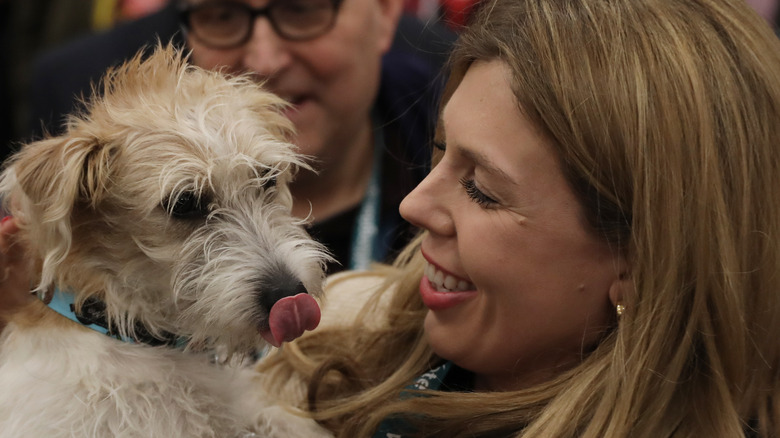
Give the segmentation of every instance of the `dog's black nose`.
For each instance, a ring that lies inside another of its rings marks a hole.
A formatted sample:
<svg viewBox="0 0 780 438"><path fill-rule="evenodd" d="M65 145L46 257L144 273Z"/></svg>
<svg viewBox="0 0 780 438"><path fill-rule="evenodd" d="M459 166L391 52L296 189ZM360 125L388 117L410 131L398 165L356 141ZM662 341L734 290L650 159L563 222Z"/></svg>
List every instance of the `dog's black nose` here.
<svg viewBox="0 0 780 438"><path fill-rule="evenodd" d="M308 293L302 282L294 275L285 269L280 269L275 272L266 275L260 279L257 294L257 299L259 304L267 314L269 313L274 304L283 298L296 295L302 293Z"/></svg>

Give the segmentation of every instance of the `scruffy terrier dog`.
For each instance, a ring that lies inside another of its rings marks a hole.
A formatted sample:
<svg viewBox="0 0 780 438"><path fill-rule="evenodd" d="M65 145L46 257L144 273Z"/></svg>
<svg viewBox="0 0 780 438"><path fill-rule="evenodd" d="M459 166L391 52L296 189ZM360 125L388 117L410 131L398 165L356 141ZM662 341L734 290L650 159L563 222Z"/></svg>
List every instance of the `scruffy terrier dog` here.
<svg viewBox="0 0 780 438"><path fill-rule="evenodd" d="M70 320L38 300L14 315L0 338L0 437L238 437L257 430L285 430L279 436L306 436L306 432L292 431L294 420L277 427L259 425L266 400L251 385L251 372L246 368L221 366L206 359L216 350L228 355L250 354L259 347L291 340L319 324L320 310L313 297L321 294L325 251L304 232L301 221L291 217L292 198L288 186L296 169L307 166L290 142L292 124L280 114L285 103L245 77L228 77L191 66L176 49L161 46L146 59L138 57L106 75L102 96L93 100L83 115L71 118L66 134L26 145L10 162L0 180L0 193L21 225L20 239L27 245L37 273L37 292L55 301L71 295L71 311L81 323L103 326L109 336Z"/></svg>

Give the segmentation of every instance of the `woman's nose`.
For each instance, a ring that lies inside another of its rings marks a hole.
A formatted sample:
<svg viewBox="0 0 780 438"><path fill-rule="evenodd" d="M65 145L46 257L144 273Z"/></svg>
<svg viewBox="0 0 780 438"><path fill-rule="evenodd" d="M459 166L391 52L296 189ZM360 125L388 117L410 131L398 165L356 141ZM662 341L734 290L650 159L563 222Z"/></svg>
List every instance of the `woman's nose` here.
<svg viewBox="0 0 780 438"><path fill-rule="evenodd" d="M258 17L253 24L253 31L251 37L245 46L244 63L245 70L251 71L264 78L272 77L277 74L289 64L292 58L286 46L286 41L276 34L269 20L265 17Z"/></svg>
<svg viewBox="0 0 780 438"><path fill-rule="evenodd" d="M454 235L455 229L451 214L452 202L452 192L447 190L447 174L437 165L422 182L410 193L404 198L400 205L399 210L403 218L415 226L427 230L431 233L442 236Z"/></svg>

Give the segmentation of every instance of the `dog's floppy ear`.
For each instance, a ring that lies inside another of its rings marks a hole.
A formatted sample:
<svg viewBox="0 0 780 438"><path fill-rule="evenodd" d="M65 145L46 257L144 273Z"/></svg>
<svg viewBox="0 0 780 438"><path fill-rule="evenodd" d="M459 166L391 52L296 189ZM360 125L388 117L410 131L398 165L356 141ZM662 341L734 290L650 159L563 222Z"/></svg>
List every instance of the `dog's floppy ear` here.
<svg viewBox="0 0 780 438"><path fill-rule="evenodd" d="M42 294L54 283L57 268L70 251L72 240L72 228L71 217L75 206L82 208L91 208L97 205L106 192L110 162L111 149L103 146L95 137L68 135L52 138L28 144L10 160L0 182L0 191L11 213L19 218L23 226L34 240L35 244L31 249L42 263L40 282L36 289Z"/></svg>
<svg viewBox="0 0 780 438"><path fill-rule="evenodd" d="M25 146L12 162L18 186L33 204L45 207L45 222L63 219L69 215L74 205L86 204L94 207L99 203L106 189L110 162L110 148L104 147L95 137L75 137L67 135L36 142Z"/></svg>

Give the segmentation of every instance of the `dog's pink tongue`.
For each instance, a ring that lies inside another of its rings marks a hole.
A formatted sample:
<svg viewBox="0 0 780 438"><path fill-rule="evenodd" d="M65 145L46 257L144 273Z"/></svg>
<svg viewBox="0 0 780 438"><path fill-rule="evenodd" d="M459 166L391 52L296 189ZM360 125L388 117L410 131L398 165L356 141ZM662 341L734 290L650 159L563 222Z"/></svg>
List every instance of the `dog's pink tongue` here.
<svg viewBox="0 0 780 438"><path fill-rule="evenodd" d="M270 332L266 331L262 333L263 337L273 346L278 347L284 342L292 341L303 334L305 330L314 330L318 325L321 318L321 311L316 301L309 295L305 293L301 293L294 296L282 298L273 305L269 315L269 322Z"/></svg>

